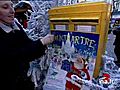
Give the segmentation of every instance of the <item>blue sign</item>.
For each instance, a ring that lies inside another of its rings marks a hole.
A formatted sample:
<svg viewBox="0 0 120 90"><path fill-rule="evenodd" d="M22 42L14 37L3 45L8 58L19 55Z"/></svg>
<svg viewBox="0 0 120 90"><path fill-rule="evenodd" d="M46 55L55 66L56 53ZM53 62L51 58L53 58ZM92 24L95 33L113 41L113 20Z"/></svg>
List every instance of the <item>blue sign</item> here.
<svg viewBox="0 0 120 90"><path fill-rule="evenodd" d="M95 57L97 56L97 53L99 41L99 34L85 33L79 32L63 31L51 31L51 32L55 37L55 41L53 42L53 46L56 46L63 47L64 44L64 47L68 47L65 49L69 49L68 52L69 52L71 48L75 48L75 52L77 52L81 54L82 55L90 56Z"/></svg>

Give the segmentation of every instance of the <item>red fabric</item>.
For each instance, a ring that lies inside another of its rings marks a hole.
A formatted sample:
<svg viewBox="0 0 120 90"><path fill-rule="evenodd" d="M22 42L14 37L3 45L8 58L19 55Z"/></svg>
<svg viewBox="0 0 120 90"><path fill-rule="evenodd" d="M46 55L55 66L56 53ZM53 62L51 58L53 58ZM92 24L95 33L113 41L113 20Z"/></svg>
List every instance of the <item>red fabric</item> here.
<svg viewBox="0 0 120 90"><path fill-rule="evenodd" d="M66 87L68 90L79 90L82 89L74 84L71 83L70 81L66 81ZM79 76L80 78L82 77L80 77L80 71L73 66L72 67L73 72L69 72L67 74L66 77L70 78L71 79L71 75L76 74L77 76ZM73 73L74 72L74 73ZM82 84L81 85L82 85Z"/></svg>
<svg viewBox="0 0 120 90"><path fill-rule="evenodd" d="M80 90L81 88L76 85L71 83L70 81L66 81L66 88L69 90ZM73 72L72 74L71 72L67 74L67 77L71 79L71 75L73 75Z"/></svg>
<svg viewBox="0 0 120 90"><path fill-rule="evenodd" d="M81 71L85 72L87 76L87 80L90 80L90 76L88 70L86 68L87 65L86 64L82 70L81 68ZM72 70L75 70L78 75L80 76L80 70L77 69L73 66L72 65Z"/></svg>
<svg viewBox="0 0 120 90"><path fill-rule="evenodd" d="M24 20L23 23L23 27L26 28L27 28L27 20Z"/></svg>
<svg viewBox="0 0 120 90"><path fill-rule="evenodd" d="M85 72L87 76L87 80L90 80L90 76L88 70L84 68L84 69L81 70Z"/></svg>
<svg viewBox="0 0 120 90"><path fill-rule="evenodd" d="M66 76L66 77L71 79L71 75L74 75L72 74L79 76L77 77L82 78L80 75L81 71L85 72L87 76L87 80L90 80L90 76L88 70L86 68L86 64L83 69L80 70L74 67L74 64L72 67L73 72L68 72ZM66 81L66 88L69 90L80 90L81 88L76 85L71 83L70 81ZM83 84L78 82L78 84L82 85Z"/></svg>

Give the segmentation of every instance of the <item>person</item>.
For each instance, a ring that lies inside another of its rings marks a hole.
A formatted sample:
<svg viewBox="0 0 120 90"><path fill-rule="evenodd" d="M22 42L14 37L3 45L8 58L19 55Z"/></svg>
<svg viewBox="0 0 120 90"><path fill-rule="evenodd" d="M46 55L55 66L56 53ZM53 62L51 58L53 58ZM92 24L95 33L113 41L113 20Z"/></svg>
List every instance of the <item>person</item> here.
<svg viewBox="0 0 120 90"><path fill-rule="evenodd" d="M33 11L32 8L32 6L28 3L25 1L21 1L14 6L15 13L14 17L15 15L15 19L16 17L17 19L21 25L24 25L22 26L26 29L27 28L27 24L29 16L30 16L32 11ZM31 12L30 13L30 11L31 11Z"/></svg>
<svg viewBox="0 0 120 90"><path fill-rule="evenodd" d="M28 20L26 14L25 16L25 12L16 12L15 15L15 17L23 27L24 28L26 29L27 28L27 24Z"/></svg>
<svg viewBox="0 0 120 90"><path fill-rule="evenodd" d="M116 35L115 41L114 41L113 45L115 46L114 51L115 54L117 58L117 61L114 61L117 66L120 67L120 26L119 26L115 29L117 30L113 30L113 34Z"/></svg>
<svg viewBox="0 0 120 90"><path fill-rule="evenodd" d="M33 41L29 38L28 37L20 24L20 23L16 22L18 21L14 19L14 15L15 11L14 12L13 4L11 0L2 0L4 1L0 1L0 59L1 63L0 68L1 74L0 78L1 82L1 88L3 88L3 90L34 90L34 85L31 81L30 77L27 77L27 73L29 66L29 62L35 59L36 58L38 58L45 54L46 46L54 41L54 36L50 34L47 35L41 39L36 41Z"/></svg>

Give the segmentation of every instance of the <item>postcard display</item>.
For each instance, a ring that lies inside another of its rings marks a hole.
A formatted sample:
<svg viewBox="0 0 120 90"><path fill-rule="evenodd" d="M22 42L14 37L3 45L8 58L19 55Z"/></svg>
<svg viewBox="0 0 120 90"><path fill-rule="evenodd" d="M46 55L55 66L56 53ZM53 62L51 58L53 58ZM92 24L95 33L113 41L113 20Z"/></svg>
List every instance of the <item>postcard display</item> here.
<svg viewBox="0 0 120 90"><path fill-rule="evenodd" d="M68 89L72 90L80 90L82 87L82 80L92 80L94 70L97 54L98 45L99 39L99 34L84 33L80 32L66 31L62 31L54 30L56 31L51 31L52 34L55 35L55 40L50 46L52 55L51 56L50 61L51 61L49 69L47 78L46 79L46 83L45 88L50 88L46 90L64 90L68 88ZM51 89L52 88L54 89Z"/></svg>

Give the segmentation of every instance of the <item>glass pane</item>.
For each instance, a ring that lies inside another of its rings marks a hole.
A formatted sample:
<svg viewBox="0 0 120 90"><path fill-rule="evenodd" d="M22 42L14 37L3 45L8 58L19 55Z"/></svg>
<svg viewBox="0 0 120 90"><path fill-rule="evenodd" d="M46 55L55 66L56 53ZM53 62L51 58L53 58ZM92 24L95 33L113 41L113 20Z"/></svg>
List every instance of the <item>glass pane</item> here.
<svg viewBox="0 0 120 90"><path fill-rule="evenodd" d="M87 32L96 32L96 26L86 25L75 25L75 29L76 31Z"/></svg>
<svg viewBox="0 0 120 90"><path fill-rule="evenodd" d="M65 25L54 25L54 29L57 30L68 30L68 25L67 24Z"/></svg>

